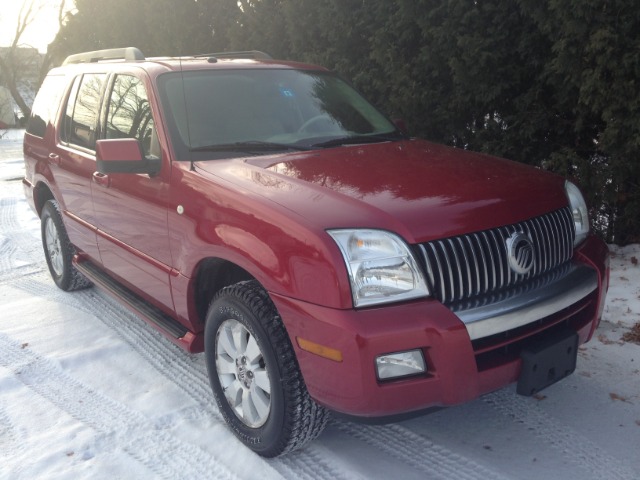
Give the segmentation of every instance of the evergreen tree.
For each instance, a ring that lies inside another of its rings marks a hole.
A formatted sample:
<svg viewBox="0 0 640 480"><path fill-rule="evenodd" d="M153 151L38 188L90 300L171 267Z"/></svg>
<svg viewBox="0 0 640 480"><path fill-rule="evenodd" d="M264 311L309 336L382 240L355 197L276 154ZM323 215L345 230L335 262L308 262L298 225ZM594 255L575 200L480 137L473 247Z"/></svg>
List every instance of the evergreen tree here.
<svg viewBox="0 0 640 480"><path fill-rule="evenodd" d="M182 0L178 6L174 0L76 0L77 13L68 21L51 48L62 56L80 51L135 45L148 55L179 55L225 50L264 50L275 57L321 64L345 76L387 113L405 118L412 133L459 147L495 154L575 177L585 187L597 229L608 240L623 244L640 241L640 166L637 158L640 150L640 12L634 0Z"/></svg>

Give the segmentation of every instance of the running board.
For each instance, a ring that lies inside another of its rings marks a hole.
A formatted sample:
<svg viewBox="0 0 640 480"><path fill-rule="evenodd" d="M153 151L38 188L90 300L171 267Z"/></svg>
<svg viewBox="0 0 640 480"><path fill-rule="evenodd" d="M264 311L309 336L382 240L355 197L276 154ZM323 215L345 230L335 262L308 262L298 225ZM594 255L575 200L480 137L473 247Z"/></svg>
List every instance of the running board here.
<svg viewBox="0 0 640 480"><path fill-rule="evenodd" d="M143 318L145 320L154 325L169 336L177 340L183 339L189 330L183 325L115 280L98 267L89 261L82 261L73 264L79 271L93 282L121 301L128 307Z"/></svg>

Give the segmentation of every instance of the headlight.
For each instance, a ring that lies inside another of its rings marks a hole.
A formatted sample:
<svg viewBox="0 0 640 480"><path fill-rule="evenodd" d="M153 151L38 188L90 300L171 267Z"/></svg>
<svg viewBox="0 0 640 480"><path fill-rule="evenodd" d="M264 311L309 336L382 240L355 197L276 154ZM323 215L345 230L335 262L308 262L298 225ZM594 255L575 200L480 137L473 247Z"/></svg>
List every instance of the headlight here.
<svg viewBox="0 0 640 480"><path fill-rule="evenodd" d="M396 235L386 231L372 230L351 229L349 230L333 230L327 231L338 245L344 258L349 275L352 291L354 306L358 307L423 297L429 294L425 280L413 256L405 242Z"/></svg>
<svg viewBox="0 0 640 480"><path fill-rule="evenodd" d="M565 187L575 225L576 234L574 244L575 247L585 239L589 232L590 227L586 203L578 187L567 180Z"/></svg>

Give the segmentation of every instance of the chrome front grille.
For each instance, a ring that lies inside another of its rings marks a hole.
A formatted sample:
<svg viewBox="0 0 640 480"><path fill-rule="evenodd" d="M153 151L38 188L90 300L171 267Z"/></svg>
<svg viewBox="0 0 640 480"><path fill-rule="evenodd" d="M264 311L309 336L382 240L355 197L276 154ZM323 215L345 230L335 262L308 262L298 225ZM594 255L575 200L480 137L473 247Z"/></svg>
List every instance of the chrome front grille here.
<svg viewBox="0 0 640 480"><path fill-rule="evenodd" d="M418 248L432 294L441 302L448 305L465 303L472 298L493 294L502 290L516 286L547 273L569 261L572 257L575 228L570 209L568 207L520 223L460 236L419 244ZM510 268L507 249L507 239L516 232L528 234L533 244L534 256L533 267L525 274L517 273Z"/></svg>

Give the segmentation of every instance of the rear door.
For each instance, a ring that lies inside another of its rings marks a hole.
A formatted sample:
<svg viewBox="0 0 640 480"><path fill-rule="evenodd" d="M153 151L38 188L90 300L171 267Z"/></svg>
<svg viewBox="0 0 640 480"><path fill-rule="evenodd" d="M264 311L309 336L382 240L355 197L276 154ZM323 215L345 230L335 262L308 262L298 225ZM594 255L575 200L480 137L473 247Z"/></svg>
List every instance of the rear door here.
<svg viewBox="0 0 640 480"><path fill-rule="evenodd" d="M169 282L171 259L169 247L167 220L167 203L169 195L170 162L163 150L154 119L158 117L149 96L150 82L143 71L133 70L112 76L107 89L102 122L102 138L134 138L139 139L144 156L163 159L160 174L153 176L146 174L108 174L93 173L92 188L93 203L98 229L98 245L103 265L108 271L148 300L158 303L170 313L174 311Z"/></svg>
<svg viewBox="0 0 640 480"><path fill-rule="evenodd" d="M98 119L101 101L107 78L107 73L87 73L75 77L68 95L60 124L59 133L54 151L48 156L55 181L66 227L71 241L76 247L94 260L99 260L96 237L96 222L91 199L91 179L96 167L95 152Z"/></svg>

